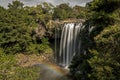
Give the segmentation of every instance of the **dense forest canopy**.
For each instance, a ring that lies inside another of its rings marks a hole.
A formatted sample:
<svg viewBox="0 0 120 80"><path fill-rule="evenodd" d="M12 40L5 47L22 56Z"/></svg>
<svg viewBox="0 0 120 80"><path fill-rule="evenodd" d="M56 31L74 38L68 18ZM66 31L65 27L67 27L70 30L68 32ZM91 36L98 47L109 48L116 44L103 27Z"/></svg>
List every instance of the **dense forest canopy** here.
<svg viewBox="0 0 120 80"><path fill-rule="evenodd" d="M6 9L2 7L0 7L0 19L1 17L0 24L0 29L1 27L0 36L1 34L0 43L0 47L5 51L3 52L10 53L15 53L24 52L26 53L31 52L35 52L33 51L31 51L30 46L32 47L34 44L34 48L37 49L38 49L37 47L38 45L36 44L41 44L41 38L39 42L38 36L36 39L36 36L35 29L41 25L41 26L45 28L47 27L50 20L54 20L58 19L62 20L70 18L85 18L85 11L84 7L77 6L73 7L73 8L68 5L70 4L61 4L56 7L55 8L52 4L44 2L45 3L40 4L35 7L24 6L24 4L19 1L16 0L11 3L8 4L8 9ZM40 51L38 50L37 50L38 53ZM34 51L36 52L36 50Z"/></svg>

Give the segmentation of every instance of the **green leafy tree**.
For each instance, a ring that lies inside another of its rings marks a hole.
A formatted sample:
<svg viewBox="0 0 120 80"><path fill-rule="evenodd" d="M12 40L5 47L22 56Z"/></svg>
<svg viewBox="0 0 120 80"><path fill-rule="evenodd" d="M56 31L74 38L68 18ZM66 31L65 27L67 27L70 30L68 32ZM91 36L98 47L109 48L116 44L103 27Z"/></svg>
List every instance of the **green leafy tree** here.
<svg viewBox="0 0 120 80"><path fill-rule="evenodd" d="M11 9L19 9L23 8L23 6L24 4L17 0L13 1L11 2L13 3L9 3L8 7Z"/></svg>
<svg viewBox="0 0 120 80"><path fill-rule="evenodd" d="M120 44L119 41L119 27L118 27L120 23L119 17L119 13L120 7L119 5L120 1L118 0L93 0L93 1L87 4L89 18L88 19L85 23L86 26L85 27L83 31L82 29L82 34L80 33L81 34L82 44L83 49L87 51L85 56L83 52L82 54L81 52L80 57L79 57L74 60L73 58L73 62L71 66L70 65L70 69L77 80L82 80L80 79L87 80L115 80L120 79L119 75L119 71L118 68L120 68L120 64L118 60L119 56L119 51L118 49ZM77 72L82 72L80 73L86 72L83 76L81 73L80 75L79 73L76 77ZM93 29L92 30L89 34L89 29L92 25ZM77 63L76 59L77 60L82 62ZM71 70L76 70L74 69L78 69L74 72ZM85 61L86 61L86 64L82 63ZM87 68L86 70L86 67L90 67L91 68ZM84 57L87 55L87 58ZM89 69L90 72L87 72L89 70L87 69ZM85 59L81 59L81 57L83 58ZM84 67L82 67L83 65ZM94 44L91 44L92 43ZM116 56L118 57L115 57ZM75 66L76 65L78 66Z"/></svg>
<svg viewBox="0 0 120 80"><path fill-rule="evenodd" d="M28 41L29 42L31 41L30 37L31 39L29 32L29 27L27 30L27 26L28 27L26 23L24 22L25 18L22 18L20 13L18 12L12 13L4 12L6 13L2 16L1 16L0 31L1 38L0 39L0 45L4 50L6 53L13 52L13 53L21 51L25 51L27 47L29 45ZM16 18L15 16L16 14Z"/></svg>
<svg viewBox="0 0 120 80"><path fill-rule="evenodd" d="M86 19L87 17L86 18L87 14L86 11L87 13L87 8L76 5L76 6L73 7L72 12L72 17L75 18Z"/></svg>
<svg viewBox="0 0 120 80"><path fill-rule="evenodd" d="M5 53L36 53L40 53L39 49L40 50L44 52L45 49L41 50L43 46L49 46L49 44L47 44L43 45L44 41L41 40L41 39L38 41L36 37L35 36L35 29L41 25L45 27L46 27L47 22L52 19L52 11L53 7L52 5L48 3L44 3L36 6L37 7L27 7L29 6L23 7L23 3L20 3L22 2L16 0L11 3L9 3L8 8L9 9L5 9L2 7L0 7L0 12L1 10L0 17L0 48L2 48L3 49ZM39 43L40 40L43 43ZM37 45L41 45L41 47L39 46Z"/></svg>
<svg viewBox="0 0 120 80"><path fill-rule="evenodd" d="M42 24L43 26L47 26L46 25L49 21L50 20L52 19L52 15L53 9L54 6L52 4L44 2L45 3L40 4L35 7L25 7L25 11L26 9L29 13L29 15L31 15L35 20L38 24Z"/></svg>
<svg viewBox="0 0 120 80"><path fill-rule="evenodd" d="M94 76L96 79L97 80L115 80L120 79L119 75L120 73L120 69L119 71L120 66L120 62L119 60L120 56L119 52L120 54L119 46L120 48L120 29L118 25L114 25L112 26L111 26L107 28L104 29L99 35L95 37L95 40L97 44L97 51L93 50L91 52L94 56L89 60L89 64L90 63L93 70L92 74L90 74L90 76L91 80L92 80Z"/></svg>
<svg viewBox="0 0 120 80"><path fill-rule="evenodd" d="M31 24L33 20L27 13L23 8L19 9L16 8L14 11L11 7L5 11L2 11L2 13L0 13L0 36L1 34L0 39L0 47L3 48L4 52L9 53L13 53L26 52L28 47L32 41L31 33L32 29L31 31L32 28L30 27L34 25L32 24ZM17 1L17 3L15 2L13 2L14 5L12 6L18 5L16 4L21 3Z"/></svg>
<svg viewBox="0 0 120 80"><path fill-rule="evenodd" d="M70 4L62 4L58 5L58 6L54 8L53 19L58 19L62 20L67 19L73 17L71 16L72 12L72 8L68 5Z"/></svg>

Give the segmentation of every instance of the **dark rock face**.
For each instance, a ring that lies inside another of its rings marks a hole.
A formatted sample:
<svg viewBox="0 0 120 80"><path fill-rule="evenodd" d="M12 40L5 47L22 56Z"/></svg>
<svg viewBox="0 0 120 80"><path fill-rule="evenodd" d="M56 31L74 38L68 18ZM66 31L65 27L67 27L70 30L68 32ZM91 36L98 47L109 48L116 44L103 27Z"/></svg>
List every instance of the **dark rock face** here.
<svg viewBox="0 0 120 80"><path fill-rule="evenodd" d="M80 19L67 19L69 20L65 20L59 21L61 20L54 20L56 21L51 20L45 25L47 26L45 26L40 23L39 26L40 27L37 27L34 31L35 37L38 39L40 39L44 36L50 37L48 38L51 39L60 38L62 29L64 24L69 23L80 23L81 22L82 23L86 20ZM59 34L54 34L57 33Z"/></svg>

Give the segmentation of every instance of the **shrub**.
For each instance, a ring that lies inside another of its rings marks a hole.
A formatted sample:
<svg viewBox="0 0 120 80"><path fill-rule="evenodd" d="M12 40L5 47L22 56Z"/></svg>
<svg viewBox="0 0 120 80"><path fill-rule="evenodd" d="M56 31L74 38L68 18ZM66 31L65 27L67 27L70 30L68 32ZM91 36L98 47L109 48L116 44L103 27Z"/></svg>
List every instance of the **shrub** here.
<svg viewBox="0 0 120 80"><path fill-rule="evenodd" d="M0 49L0 80L37 80L39 77L39 70L40 72L39 67L34 66L30 67L21 67L17 65L17 62L15 58L14 57L16 56L12 55L8 54L10 55L7 54L7 55L2 51L4 50Z"/></svg>

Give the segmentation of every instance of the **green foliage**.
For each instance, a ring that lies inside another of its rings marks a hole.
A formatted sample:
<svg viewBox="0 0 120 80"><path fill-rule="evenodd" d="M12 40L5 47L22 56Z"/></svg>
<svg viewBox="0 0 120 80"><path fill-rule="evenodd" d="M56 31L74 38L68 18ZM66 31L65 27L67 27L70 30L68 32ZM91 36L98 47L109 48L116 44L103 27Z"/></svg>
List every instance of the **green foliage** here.
<svg viewBox="0 0 120 80"><path fill-rule="evenodd" d="M36 30L34 29L40 25L45 26L46 26L47 22L52 18L52 11L53 7L52 5L48 3L44 3L36 6L37 7L23 7L23 3L20 3L22 2L15 0L17 1L14 1L8 5L8 9L4 9L3 7L0 7L0 12L1 10L0 17L0 48L2 48L5 53L13 53L11 54L20 53L40 53L46 51L51 51L50 46L49 48L49 43L47 39L45 40L44 38L40 40L43 42L41 44L38 42L37 42L34 31Z"/></svg>
<svg viewBox="0 0 120 80"><path fill-rule="evenodd" d="M1 13L5 11L5 10L1 5L0 8Z"/></svg>
<svg viewBox="0 0 120 80"><path fill-rule="evenodd" d="M79 6L74 6L73 8L68 5L70 4L63 3L65 4L61 4L54 8L53 18L54 20L58 19L62 20L75 18L86 19L86 13L87 9L83 7Z"/></svg>
<svg viewBox="0 0 120 80"><path fill-rule="evenodd" d="M22 52L26 51L27 47L31 41L32 39L31 40L30 29L30 24L27 20L26 22L27 17L28 19L27 14L20 14L25 11L21 10L17 10L14 12L13 13L10 9L9 11L5 11L3 15L1 12L0 16L1 14L0 19L1 17L0 24L0 36L1 34L0 39L0 47L3 48L6 53L14 53L24 51Z"/></svg>
<svg viewBox="0 0 120 80"><path fill-rule="evenodd" d="M77 18L80 19L78 18L82 19L86 19L87 17L87 8L79 6L77 6L77 5L73 7L72 12L72 18Z"/></svg>
<svg viewBox="0 0 120 80"><path fill-rule="evenodd" d="M120 8L119 4L120 2L119 0L93 0L93 1L87 4L87 5L89 16L88 22L89 22L91 26L94 26L94 31L93 29L92 36L94 37L100 33L104 28L110 25L113 25L115 22L116 16L115 18L116 13L115 12L113 12Z"/></svg>
<svg viewBox="0 0 120 80"><path fill-rule="evenodd" d="M98 55L94 55L96 56L100 59L98 60L103 60L104 63L103 64L103 66L100 64L97 63L101 63L103 62L101 62L97 60L94 60L93 62L93 58L90 60L92 65L93 64L94 64L95 62L96 66L100 67L100 66L102 67L106 66L110 68L111 68L111 72L104 70L106 72L102 72L99 74L96 74L99 75L99 77L98 76L94 76L98 78L99 78L101 77L102 78L107 78L103 80L108 80L109 78L113 80L120 79L119 75L120 73L120 69L119 71L120 65L120 60L119 62L120 56L119 52L120 54L119 46L120 48L120 29L118 25L113 25L115 26L111 26L107 28L106 28L97 36L95 38L97 45ZM103 75L100 76L100 74L105 74L104 75L104 77L103 76ZM95 72L98 72L96 69ZM105 77L106 76L108 76L109 74L109 77ZM95 69L94 67L93 69ZM101 79L97 79L99 80ZM115 79L112 79L113 78Z"/></svg>
<svg viewBox="0 0 120 80"><path fill-rule="evenodd" d="M119 72L119 71L116 72L115 68L116 70L119 66L120 68L120 63L119 63L108 53L100 53L95 50L92 50L90 51L93 56L90 60L88 60L89 63L92 68L92 73L90 74L89 75L90 80L116 80L120 78L119 75L120 77ZM117 75L115 74L113 73L117 73Z"/></svg>
<svg viewBox="0 0 120 80"><path fill-rule="evenodd" d="M13 3L9 3L8 7L11 9L19 9L23 8L23 6L24 4L17 0L13 1L11 2Z"/></svg>
<svg viewBox="0 0 120 80"><path fill-rule="evenodd" d="M83 80L81 79L85 80L89 80L89 76L86 74L91 72L91 66L88 65L88 63L87 59L89 58L88 55L84 54L79 54L81 55L76 55L73 59L70 66L69 65L70 71L71 72L75 79L76 80ZM81 66L81 64L82 64L82 65Z"/></svg>
<svg viewBox="0 0 120 80"><path fill-rule="evenodd" d="M37 44L37 42L29 45L31 46L28 47L28 53L52 53L52 50L50 46L48 45L50 44L48 40L49 39L44 37L41 39L41 43L38 42Z"/></svg>
<svg viewBox="0 0 120 80"><path fill-rule="evenodd" d="M54 6L52 4L44 2L43 4L40 4L35 7L25 7L25 9L29 12L29 16L30 15L34 18L36 22L43 25L44 26L46 26L47 22L52 19L52 14L53 8Z"/></svg>
<svg viewBox="0 0 120 80"><path fill-rule="evenodd" d="M70 18L72 18L72 8L68 5L70 4L64 4L66 3L62 4L61 4L54 8L53 19L58 19L62 20Z"/></svg>
<svg viewBox="0 0 120 80"><path fill-rule="evenodd" d="M35 66L31 67L24 67L26 68L18 67L15 71L15 75L11 78L7 79L10 80L35 80L39 79L39 75L40 77L39 73L40 71L39 67Z"/></svg>
<svg viewBox="0 0 120 80"><path fill-rule="evenodd" d="M120 1L118 0L93 0L92 2L88 3L88 5L90 9L90 10L99 12L104 11L108 13L110 13L114 11L115 10L120 7L119 3L120 5Z"/></svg>
<svg viewBox="0 0 120 80"><path fill-rule="evenodd" d="M48 42L48 38L44 38L44 37L40 40L43 42L39 45L38 45L40 53L41 52L48 53L52 53L52 50L49 45L51 43Z"/></svg>
<svg viewBox="0 0 120 80"><path fill-rule="evenodd" d="M93 54L93 56L92 58L88 60L92 68L92 72L93 73L89 74L91 80L115 80L120 79L119 75L120 73L119 69L120 67L120 61L117 59L120 59L120 49L119 51L120 43L120 27L119 29L120 20L117 18L120 18L119 12L120 8L120 6L118 4L120 3L119 0L108 0L110 1L104 0L95 0L97 1L93 1L93 3L91 3L91 5L90 9L94 11L93 12L94 14L98 14L97 16L92 18L91 20L93 21L96 26L96 31L93 32L98 32L99 32L99 34L97 33L97 36L94 36L94 38L96 45L96 50L89 51ZM101 19L101 23L96 23L97 20ZM105 6L106 4L106 7L102 8L103 4ZM99 26L103 28L100 30ZM95 6L97 7L92 7ZM99 2L101 3L98 3ZM106 27L108 28L105 28Z"/></svg>
<svg viewBox="0 0 120 80"><path fill-rule="evenodd" d="M15 66L16 60L15 60L13 55L7 55L2 51L4 50L0 49L0 80L7 80L10 76L11 78L11 74Z"/></svg>
<svg viewBox="0 0 120 80"><path fill-rule="evenodd" d="M95 37L95 38L97 45L99 48L99 50L102 50L104 46L105 49L104 52L115 53L117 51L119 54L120 50L118 49L120 45L119 43L120 41L119 36L120 38L120 30L119 26L115 25L114 26L110 26L110 27L104 29L102 32L100 32L102 33ZM111 47L112 45L112 49ZM114 49L115 47L115 51Z"/></svg>
<svg viewBox="0 0 120 80"><path fill-rule="evenodd" d="M73 59L72 63L70 67L70 71L72 72L76 79L77 80L116 80L120 79L120 69L119 71L120 65L120 60L119 62L120 56L120 49L119 51L120 45L120 27L119 29L120 21L120 14L119 16L120 11L120 7L119 5L120 1L118 0L93 0L93 1L87 4L88 12L88 16L86 17L89 17L87 21L85 23L85 28L81 31L80 35L82 42L81 41L82 49L83 50L87 50L86 54L85 56L83 52L81 52L80 56L76 55L78 57L73 58ZM89 33L88 34L90 25L91 26L93 27L93 30ZM88 71L88 68L90 72L86 72ZM81 74L86 73L83 75Z"/></svg>
<svg viewBox="0 0 120 80"><path fill-rule="evenodd" d="M39 70L40 72L39 67L34 66L32 67L25 67L23 68L24 67L19 67L17 64L17 62L14 55L9 55L11 54L7 55L9 54L6 55L3 51L4 50L0 49L0 80L37 80L39 77Z"/></svg>

